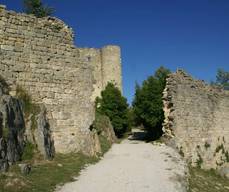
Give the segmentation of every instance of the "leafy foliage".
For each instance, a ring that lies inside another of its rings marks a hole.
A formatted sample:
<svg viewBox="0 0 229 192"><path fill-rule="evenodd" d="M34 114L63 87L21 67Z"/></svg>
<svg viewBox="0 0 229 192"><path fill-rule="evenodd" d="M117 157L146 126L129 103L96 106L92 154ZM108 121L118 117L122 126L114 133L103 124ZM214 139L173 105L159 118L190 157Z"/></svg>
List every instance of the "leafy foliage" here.
<svg viewBox="0 0 229 192"><path fill-rule="evenodd" d="M49 16L53 14L54 10L54 9L45 5L44 6L42 2L40 1L42 0L24 0L24 8L26 13L28 14L32 14L39 18Z"/></svg>
<svg viewBox="0 0 229 192"><path fill-rule="evenodd" d="M101 98L97 98L96 101L96 111L101 114L105 115L109 117L114 128L115 133L117 137L121 137L124 134L128 127L128 119L127 115L128 111L128 106L126 98L124 98L121 94L120 90L113 84L112 83L108 83L104 91L101 92Z"/></svg>
<svg viewBox="0 0 229 192"><path fill-rule="evenodd" d="M157 139L161 136L162 132L162 125L164 118L163 106L162 97L163 91L165 87L166 83L166 78L170 71L164 67L160 67L155 73L154 76L147 77L149 78L143 82L142 86L136 85L136 89L135 96L133 103L133 108L136 118L135 120L137 125L143 125L149 133L152 133L153 138Z"/></svg>
<svg viewBox="0 0 229 192"><path fill-rule="evenodd" d="M222 69L218 69L216 78L216 82L217 84L222 86L225 90L229 90L229 72L227 72Z"/></svg>

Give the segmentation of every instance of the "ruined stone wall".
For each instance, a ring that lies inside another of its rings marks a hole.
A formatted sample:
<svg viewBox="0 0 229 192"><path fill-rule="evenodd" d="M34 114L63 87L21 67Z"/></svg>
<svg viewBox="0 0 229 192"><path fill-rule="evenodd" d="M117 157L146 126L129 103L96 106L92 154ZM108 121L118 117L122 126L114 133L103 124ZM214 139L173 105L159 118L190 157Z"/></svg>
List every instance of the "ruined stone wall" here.
<svg viewBox="0 0 229 192"><path fill-rule="evenodd" d="M11 87L11 95L15 94L16 89L15 85L19 85L28 91L35 103L41 103L45 104L49 121L54 139L56 151L64 153L82 151L87 154L93 155L98 152L95 146L94 139L95 135L90 132L89 128L94 119L94 97L99 96L99 92L103 89L103 74L101 50L76 48L73 43L74 36L71 29L58 19L49 17L43 18L37 18L33 16L5 10L5 7L0 6L0 73ZM109 64L115 64L110 62ZM97 85L98 89L95 89Z"/></svg>
<svg viewBox="0 0 229 192"><path fill-rule="evenodd" d="M195 80L183 71L178 71L168 77L166 87L164 91L164 110L165 114L164 131L165 132L164 136L168 138L170 144L174 145L186 159L194 165L203 167L204 168L215 168L228 165L229 161L229 92L222 90L218 88L209 86L202 81Z"/></svg>

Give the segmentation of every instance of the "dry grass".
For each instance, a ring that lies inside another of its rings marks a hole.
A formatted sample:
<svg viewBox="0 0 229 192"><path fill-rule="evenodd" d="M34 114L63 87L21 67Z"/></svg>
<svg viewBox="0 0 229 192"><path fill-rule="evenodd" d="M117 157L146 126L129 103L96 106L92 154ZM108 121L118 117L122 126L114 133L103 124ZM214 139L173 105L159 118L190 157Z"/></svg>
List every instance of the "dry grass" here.
<svg viewBox="0 0 229 192"><path fill-rule="evenodd" d="M193 168L191 167L190 169L189 186L190 187L189 192L229 192L229 179L223 178L216 174L217 173L213 170L206 171L198 168Z"/></svg>
<svg viewBox="0 0 229 192"><path fill-rule="evenodd" d="M85 156L81 154L70 154L66 155L58 154L53 161L42 161L32 166L32 170L31 174L27 175L21 175L18 165L12 166L9 172L4 174L0 174L0 191L3 192L49 192L54 190L56 186L73 180L74 177L78 175L81 169L87 164L98 162L98 158L90 158Z"/></svg>

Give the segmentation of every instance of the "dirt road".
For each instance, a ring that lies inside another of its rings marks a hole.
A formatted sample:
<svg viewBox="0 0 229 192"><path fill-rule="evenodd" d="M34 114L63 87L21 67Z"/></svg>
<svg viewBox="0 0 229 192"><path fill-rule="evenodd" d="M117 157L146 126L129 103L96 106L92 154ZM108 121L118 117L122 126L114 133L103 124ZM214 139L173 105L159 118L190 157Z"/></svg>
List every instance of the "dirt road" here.
<svg viewBox="0 0 229 192"><path fill-rule="evenodd" d="M106 153L103 159L95 165L91 165L84 169L75 182L65 184L65 185L57 190L59 192L186 192L185 188L186 184L185 179L185 165L178 154L171 148L162 144L156 144L146 143L142 141L130 140L127 139L120 144L114 144L110 151Z"/></svg>

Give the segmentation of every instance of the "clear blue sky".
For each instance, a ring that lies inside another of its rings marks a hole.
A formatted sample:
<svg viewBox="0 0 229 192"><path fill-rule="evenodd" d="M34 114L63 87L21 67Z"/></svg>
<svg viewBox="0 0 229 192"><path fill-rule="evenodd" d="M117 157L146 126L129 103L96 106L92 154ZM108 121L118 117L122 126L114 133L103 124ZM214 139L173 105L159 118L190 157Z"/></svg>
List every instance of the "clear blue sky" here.
<svg viewBox="0 0 229 192"><path fill-rule="evenodd" d="M80 47L101 47L107 44L118 44L122 49L124 95L131 101L134 93L135 82L140 83L155 71L161 64L174 71L178 68L182 68L195 77L201 79L208 81L214 80L217 68L223 68L229 72L229 0L43 0L43 2L54 7L56 11L55 15L64 21L73 28L76 34L76 45ZM22 11L22 0L0 0L0 4L5 4L10 9L18 11Z"/></svg>

